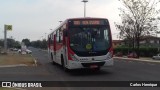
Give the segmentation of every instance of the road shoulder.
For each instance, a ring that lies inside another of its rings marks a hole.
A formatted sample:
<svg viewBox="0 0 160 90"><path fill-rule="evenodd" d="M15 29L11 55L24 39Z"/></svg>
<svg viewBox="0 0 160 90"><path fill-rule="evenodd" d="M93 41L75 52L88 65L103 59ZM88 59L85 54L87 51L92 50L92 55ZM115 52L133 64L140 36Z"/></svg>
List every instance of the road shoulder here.
<svg viewBox="0 0 160 90"><path fill-rule="evenodd" d="M160 60L155 60L148 58L138 58L140 59L135 58L131 58L119 57L114 57L112 58L116 59L129 60L136 61L147 62L156 63L160 63Z"/></svg>

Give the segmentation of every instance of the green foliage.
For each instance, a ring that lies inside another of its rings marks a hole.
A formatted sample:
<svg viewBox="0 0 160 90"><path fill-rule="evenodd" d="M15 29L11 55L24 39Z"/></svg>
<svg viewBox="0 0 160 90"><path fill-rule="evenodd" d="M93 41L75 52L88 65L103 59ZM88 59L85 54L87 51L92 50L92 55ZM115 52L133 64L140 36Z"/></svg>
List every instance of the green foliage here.
<svg viewBox="0 0 160 90"><path fill-rule="evenodd" d="M13 39L8 38L7 41L7 47L10 48L21 48L20 42L18 41L16 41ZM2 46L3 48L4 44L4 40L0 40L0 46Z"/></svg>
<svg viewBox="0 0 160 90"><path fill-rule="evenodd" d="M4 44L3 40L0 40L0 46L4 46Z"/></svg>
<svg viewBox="0 0 160 90"><path fill-rule="evenodd" d="M160 4L160 1L158 0L119 0L122 4L124 7L118 9L122 12L118 15L120 16L122 20L121 23L115 23L115 25L120 32L119 35L121 39L126 39L127 37L128 41L129 39L128 44L134 48L136 48L135 51L137 52L138 58L141 52L143 54L145 53L139 50L140 46L140 39L141 37L150 35L157 34L157 32L159 32L158 26L159 20L160 20L158 16L160 12L160 9L156 7ZM122 52L126 53L126 49L125 47L122 51ZM154 51L156 49L152 48L148 50ZM147 49L143 49L141 50L146 51L149 49L145 48ZM151 55L150 51L149 54L145 54L149 56ZM155 53L157 52L153 52Z"/></svg>
<svg viewBox="0 0 160 90"><path fill-rule="evenodd" d="M140 56L143 57L153 57L151 56L158 54L156 53L160 53L160 49L159 49L156 47L140 47L139 50ZM133 49L130 47L116 47L118 48L114 48L114 52L115 54L119 52L120 52L124 55L128 55L129 53L133 52ZM136 48L135 51L137 50Z"/></svg>
<svg viewBox="0 0 160 90"><path fill-rule="evenodd" d="M114 48L114 53L120 52L124 54L122 55L127 55L131 50L132 52L132 48L128 47L116 47L118 48Z"/></svg>
<svg viewBox="0 0 160 90"><path fill-rule="evenodd" d="M23 39L22 42L24 42L27 47L31 45L29 44L31 44L29 39Z"/></svg>
<svg viewBox="0 0 160 90"><path fill-rule="evenodd" d="M34 48L38 48L47 49L47 41L45 39L41 41L40 40L34 41L31 42L31 46L36 47Z"/></svg>
<svg viewBox="0 0 160 90"><path fill-rule="evenodd" d="M139 51L141 56L149 56L150 57L157 54L158 52L159 54L159 52L158 48L154 47L143 47L142 49L141 47Z"/></svg>

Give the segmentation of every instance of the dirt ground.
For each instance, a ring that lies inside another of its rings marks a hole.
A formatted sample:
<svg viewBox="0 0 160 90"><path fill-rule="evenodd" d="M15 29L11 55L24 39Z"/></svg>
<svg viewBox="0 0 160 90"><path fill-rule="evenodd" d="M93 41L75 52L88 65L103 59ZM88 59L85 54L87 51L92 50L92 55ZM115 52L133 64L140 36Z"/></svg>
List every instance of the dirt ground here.
<svg viewBox="0 0 160 90"><path fill-rule="evenodd" d="M7 54L0 54L0 65L13 65L22 64L26 64L28 66L33 66L34 62L34 59L31 54L22 55L22 54L15 52L10 52Z"/></svg>

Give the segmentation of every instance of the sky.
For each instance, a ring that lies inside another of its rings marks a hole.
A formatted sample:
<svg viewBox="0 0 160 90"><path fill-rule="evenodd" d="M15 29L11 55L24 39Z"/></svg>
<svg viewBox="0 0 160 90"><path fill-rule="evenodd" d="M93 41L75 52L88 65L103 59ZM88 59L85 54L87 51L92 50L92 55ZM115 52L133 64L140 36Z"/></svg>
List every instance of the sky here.
<svg viewBox="0 0 160 90"><path fill-rule="evenodd" d="M13 30L7 32L7 37L9 38L11 37L16 40L20 41L23 39L27 38L31 40L32 41L44 38L51 32L51 28L53 30L61 23L58 21L63 21L68 18L70 18L83 17L84 13L84 3L80 2L83 0L0 0L0 39L4 39L4 24L8 24L13 26ZM86 12L86 16L89 17L93 17L108 18L111 26L112 33L113 39L117 39L118 31L114 26L114 22L116 22L120 21L119 12L118 8L122 6L119 0L87 0L89 1L86 5L87 10Z"/></svg>

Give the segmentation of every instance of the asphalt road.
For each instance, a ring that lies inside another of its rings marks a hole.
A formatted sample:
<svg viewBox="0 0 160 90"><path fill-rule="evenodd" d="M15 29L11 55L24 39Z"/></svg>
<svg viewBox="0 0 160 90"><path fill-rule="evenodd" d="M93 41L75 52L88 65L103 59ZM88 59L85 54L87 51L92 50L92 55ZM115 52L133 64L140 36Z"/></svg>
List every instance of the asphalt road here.
<svg viewBox="0 0 160 90"><path fill-rule="evenodd" d="M88 70L86 69L74 70L71 72L64 72L62 68L58 65L53 65L48 58L47 51L42 51L44 50L33 48L29 48L31 49L33 53L32 52L33 57L37 59L38 63L38 66L36 67L24 67L4 68L0 68L0 81L160 81L160 63L154 63L138 61L132 61L116 59L114 62L114 66L112 67L102 67L100 71ZM82 90L80 89L86 90L90 89L95 90L139 90L159 90L159 88L135 88L120 88L116 87L112 88L108 87L93 87L95 88L89 87L86 88L80 87L79 88L73 87L55 88L57 87L53 88L46 88L49 90L57 89L58 90ZM31 90L35 90L36 89L28 88ZM44 90L42 88L38 90Z"/></svg>
<svg viewBox="0 0 160 90"><path fill-rule="evenodd" d="M91 70L73 70L73 71L68 73L64 72L62 68L58 65L53 65L48 58L47 52L32 48L33 53L34 51L33 56L37 58L38 62L42 63L41 64L46 70L49 74L53 76L54 77L49 79L51 80L55 80L70 81L87 81L85 80L94 81L156 81L160 81L160 63L153 63L138 61L137 61L117 60L119 59L115 60L114 65L113 67L103 67L100 71L96 72ZM58 78L55 78L56 77Z"/></svg>

